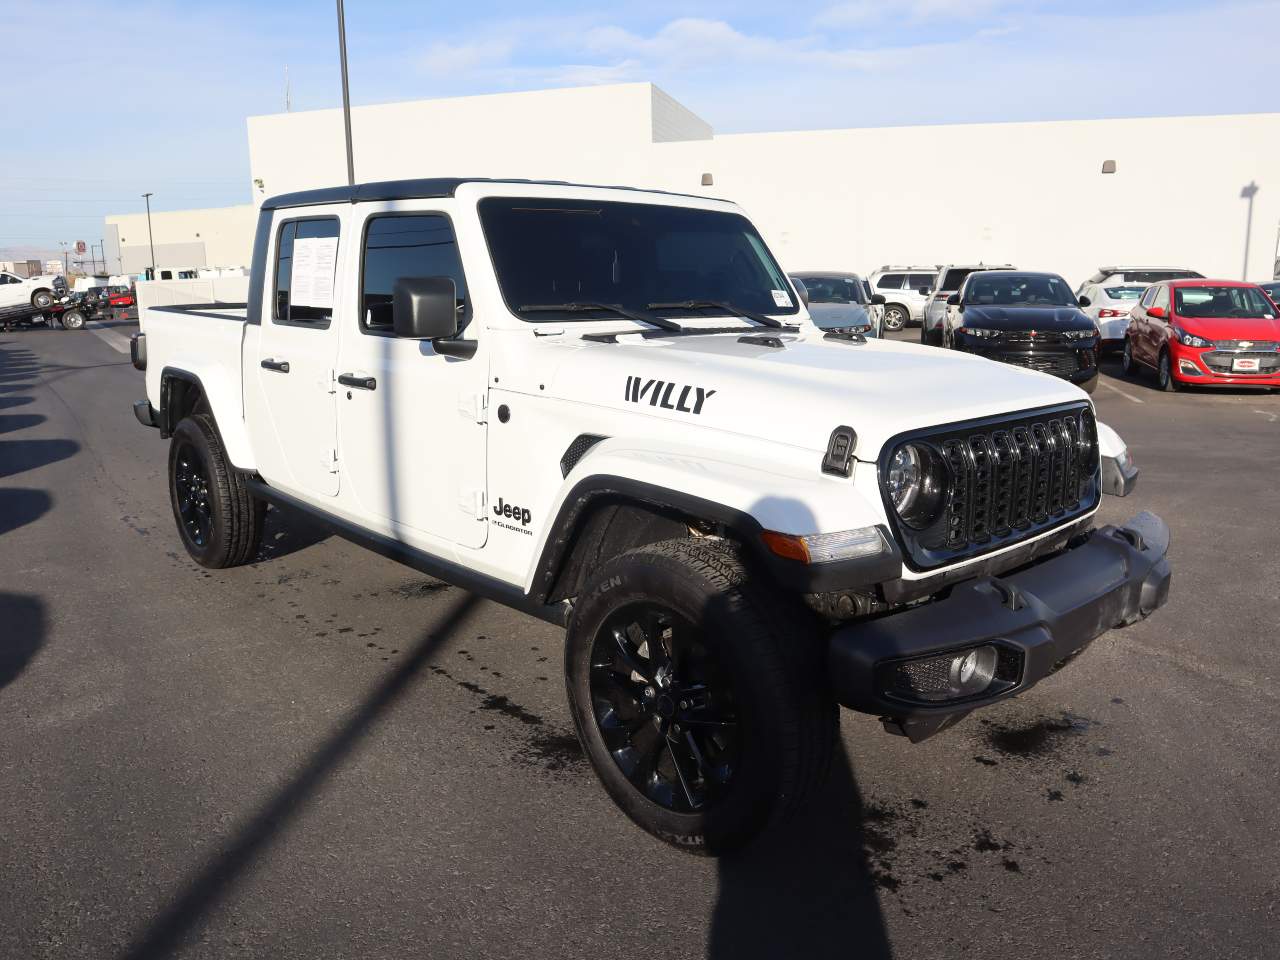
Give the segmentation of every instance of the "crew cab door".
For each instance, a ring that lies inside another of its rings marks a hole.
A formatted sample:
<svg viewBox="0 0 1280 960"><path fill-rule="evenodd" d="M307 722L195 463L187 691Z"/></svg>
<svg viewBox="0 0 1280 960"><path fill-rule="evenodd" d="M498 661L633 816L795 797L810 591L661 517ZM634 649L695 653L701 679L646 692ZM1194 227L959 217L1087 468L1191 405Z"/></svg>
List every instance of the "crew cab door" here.
<svg viewBox="0 0 1280 960"><path fill-rule="evenodd" d="M338 423L344 494L353 498L371 526L390 527L396 534L434 538L473 548L483 546L487 537L485 494L487 363L484 352L466 359L438 355L430 341L396 338L392 328L392 290L400 277L452 277L459 302L460 337L473 336L466 326L475 326L459 249L447 201L425 208L420 201L386 201L354 206L353 235L361 237L354 271L358 279L349 293L354 316L343 327L338 364Z"/></svg>
<svg viewBox="0 0 1280 960"><path fill-rule="evenodd" d="M305 495L335 496L338 490L335 364L339 326L343 319L342 302L335 295L348 242L343 227L345 208L311 208L280 212L273 226L256 357L245 357L245 378L255 378L266 417L250 416L260 471L273 486Z"/></svg>

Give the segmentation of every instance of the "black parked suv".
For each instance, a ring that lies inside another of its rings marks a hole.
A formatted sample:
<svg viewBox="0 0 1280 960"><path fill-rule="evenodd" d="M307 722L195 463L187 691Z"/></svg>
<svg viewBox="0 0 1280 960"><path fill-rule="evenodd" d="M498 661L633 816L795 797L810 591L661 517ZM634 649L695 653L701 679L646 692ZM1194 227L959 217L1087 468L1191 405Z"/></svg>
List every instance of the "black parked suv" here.
<svg viewBox="0 0 1280 960"><path fill-rule="evenodd" d="M1062 377L1092 393L1097 382L1100 335L1093 321L1079 309L1089 303L1085 297L1077 300L1066 281L1057 274L999 270L970 273L959 291L949 297L943 333L945 346Z"/></svg>

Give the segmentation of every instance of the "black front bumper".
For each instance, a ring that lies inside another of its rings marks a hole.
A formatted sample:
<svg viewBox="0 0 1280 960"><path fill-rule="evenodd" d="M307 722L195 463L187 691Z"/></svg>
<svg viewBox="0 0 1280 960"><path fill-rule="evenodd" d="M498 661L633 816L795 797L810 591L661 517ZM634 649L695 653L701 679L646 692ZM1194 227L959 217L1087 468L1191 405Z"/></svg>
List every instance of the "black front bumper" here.
<svg viewBox="0 0 1280 960"><path fill-rule="evenodd" d="M1003 363L1023 367L1056 376L1076 384L1084 383L1098 374L1098 341L1091 341L1087 345L1061 344L1008 344L997 341L983 340L957 332L955 339L957 349Z"/></svg>
<svg viewBox="0 0 1280 960"><path fill-rule="evenodd" d="M1014 695L1058 670L1104 632L1141 620L1166 602L1172 573L1166 558L1170 531L1160 518L1144 511L1120 527L1108 526L1091 532L1078 544L1008 576L982 577L956 584L945 598L872 620L851 624L835 631L829 639L828 664L831 685L838 702L852 709L881 716L890 730L918 742L952 725L972 710ZM902 698L884 681L889 669L905 660L964 651L988 643L1000 649L1003 661L1017 664L1016 672L997 692L945 703L926 703Z"/></svg>

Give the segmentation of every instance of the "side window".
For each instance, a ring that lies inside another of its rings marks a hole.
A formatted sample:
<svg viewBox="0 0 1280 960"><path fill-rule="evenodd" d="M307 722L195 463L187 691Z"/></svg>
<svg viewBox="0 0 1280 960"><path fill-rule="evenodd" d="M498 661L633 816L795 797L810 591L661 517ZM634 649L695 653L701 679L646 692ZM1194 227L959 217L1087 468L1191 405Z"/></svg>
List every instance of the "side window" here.
<svg viewBox="0 0 1280 960"><path fill-rule="evenodd" d="M449 217L440 214L378 216L370 218L366 227L363 253L360 326L363 331L375 333L388 332L392 329L392 301L394 285L401 277L449 277L454 279L460 312L460 328L465 325L467 310L467 288L456 240Z"/></svg>
<svg viewBox="0 0 1280 960"><path fill-rule="evenodd" d="M1155 296L1152 306L1164 308L1167 313L1169 306L1169 287L1162 285L1157 287Z"/></svg>
<svg viewBox="0 0 1280 960"><path fill-rule="evenodd" d="M904 278L904 274L885 274L879 278L876 285L878 289L884 289L897 290L902 288L902 283Z"/></svg>
<svg viewBox="0 0 1280 960"><path fill-rule="evenodd" d="M276 322L327 328L332 317L334 297L334 282L340 225L337 217L320 218L288 221L281 225L277 244L273 317Z"/></svg>
<svg viewBox="0 0 1280 960"><path fill-rule="evenodd" d="M0 274L0 284L8 284L15 281L7 274Z"/></svg>
<svg viewBox="0 0 1280 960"><path fill-rule="evenodd" d="M907 285L910 290L917 292L921 288L927 288L932 289L936 276L932 274L913 274L908 277Z"/></svg>

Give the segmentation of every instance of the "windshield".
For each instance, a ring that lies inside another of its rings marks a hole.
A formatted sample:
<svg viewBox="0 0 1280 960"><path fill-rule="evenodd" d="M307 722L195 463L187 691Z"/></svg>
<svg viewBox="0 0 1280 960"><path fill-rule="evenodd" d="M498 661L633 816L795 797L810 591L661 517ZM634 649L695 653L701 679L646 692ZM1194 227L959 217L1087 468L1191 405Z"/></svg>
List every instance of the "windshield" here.
<svg viewBox="0 0 1280 960"><path fill-rule="evenodd" d="M695 315L725 315L731 311L705 305L715 303L764 314L796 314L798 309L787 280L751 223L739 214L654 204L523 198L485 198L477 207L504 299L511 310L531 321L606 318L609 313L543 311L522 313L524 307L590 303L614 305L636 312L676 309L651 305L691 301L700 303Z"/></svg>
<svg viewBox="0 0 1280 960"><path fill-rule="evenodd" d="M1145 286L1116 286L1104 288L1104 291L1109 299L1114 300L1131 300L1135 301L1139 299L1146 288Z"/></svg>
<svg viewBox="0 0 1280 960"><path fill-rule="evenodd" d="M811 275L804 275L799 277L808 289L811 304L817 303L866 304L868 301L861 281L855 277L826 277Z"/></svg>
<svg viewBox="0 0 1280 960"><path fill-rule="evenodd" d="M1064 279L1052 275L1003 274L980 275L971 277L966 288L964 303L969 304L1011 306L1075 306L1077 301Z"/></svg>
<svg viewBox="0 0 1280 960"><path fill-rule="evenodd" d="M1187 318L1243 318L1270 317L1274 315L1274 308L1258 289L1251 287L1227 286L1198 286L1175 289L1175 314Z"/></svg>

